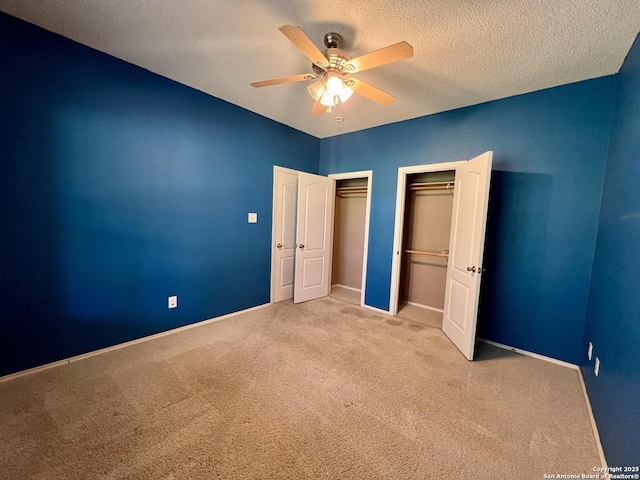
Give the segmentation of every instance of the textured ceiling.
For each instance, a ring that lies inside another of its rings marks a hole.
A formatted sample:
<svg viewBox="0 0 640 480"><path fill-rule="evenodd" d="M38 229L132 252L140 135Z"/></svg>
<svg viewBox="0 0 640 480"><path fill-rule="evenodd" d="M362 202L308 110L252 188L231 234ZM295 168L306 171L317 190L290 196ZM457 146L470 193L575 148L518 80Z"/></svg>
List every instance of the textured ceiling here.
<svg viewBox="0 0 640 480"><path fill-rule="evenodd" d="M617 73L640 27L640 0L400 0L392 3L386 0L313 1L273 0L0 0L0 10L142 67L312 135L323 138L586 79ZM414 58L362 72L354 76L396 96L396 102L386 108L357 95L329 114L311 116L313 101L306 90L307 82L278 85L259 89L249 87L252 81L310 72L310 62L277 28L286 24L298 25L322 51L324 34L333 30L344 37L343 49L355 57L403 40L414 46ZM337 116L345 117L341 126L333 118Z"/></svg>

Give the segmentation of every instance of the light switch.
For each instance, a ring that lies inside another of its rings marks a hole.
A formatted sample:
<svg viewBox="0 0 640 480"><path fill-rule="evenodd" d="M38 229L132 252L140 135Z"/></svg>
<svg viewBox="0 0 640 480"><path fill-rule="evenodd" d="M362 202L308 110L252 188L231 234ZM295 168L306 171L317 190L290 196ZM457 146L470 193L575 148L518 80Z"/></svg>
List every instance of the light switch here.
<svg viewBox="0 0 640 480"><path fill-rule="evenodd" d="M248 223L257 223L257 213L248 213Z"/></svg>

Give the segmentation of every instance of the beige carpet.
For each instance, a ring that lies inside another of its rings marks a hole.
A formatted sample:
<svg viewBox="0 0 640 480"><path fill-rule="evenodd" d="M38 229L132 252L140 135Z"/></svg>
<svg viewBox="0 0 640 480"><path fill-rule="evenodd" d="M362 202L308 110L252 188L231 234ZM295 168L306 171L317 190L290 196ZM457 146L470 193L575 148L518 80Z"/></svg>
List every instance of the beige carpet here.
<svg viewBox="0 0 640 480"><path fill-rule="evenodd" d="M425 327L356 307L331 297L296 305L285 302L217 322L0 383L0 477L9 479L120 478L184 479L189 478L324 478L401 479L452 478L541 479L544 473L590 473L599 460L577 371L480 344L476 362L468 362L437 329Z"/></svg>
<svg viewBox="0 0 640 480"><path fill-rule="evenodd" d="M360 305L361 297L361 292L348 289L343 287L337 286L332 286L330 295L333 297L351 304Z"/></svg>
<svg viewBox="0 0 640 480"><path fill-rule="evenodd" d="M442 328L443 314L432 310L401 302L399 305L397 316L405 320L429 327L441 329Z"/></svg>

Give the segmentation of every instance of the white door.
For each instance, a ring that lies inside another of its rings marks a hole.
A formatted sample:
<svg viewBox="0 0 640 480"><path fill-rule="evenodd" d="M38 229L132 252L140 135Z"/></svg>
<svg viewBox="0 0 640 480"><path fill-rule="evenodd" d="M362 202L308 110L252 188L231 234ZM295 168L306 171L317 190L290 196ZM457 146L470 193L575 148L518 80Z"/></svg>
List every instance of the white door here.
<svg viewBox="0 0 640 480"><path fill-rule="evenodd" d="M294 303L302 302L329 295L330 291L330 279L333 219L335 196L335 179L300 172L298 179L298 196L296 249L295 258Z"/></svg>
<svg viewBox="0 0 640 480"><path fill-rule="evenodd" d="M273 238L274 244L272 248L274 274L273 289L273 302L279 302L293 297L294 273L294 257L296 245L296 216L298 185L298 173L277 168L273 170L275 176L274 183L275 190L274 201L274 234Z"/></svg>
<svg viewBox="0 0 640 480"><path fill-rule="evenodd" d="M492 159L493 152L487 152L456 168L455 179L455 190L450 239L450 253L447 272L443 321L443 331L469 360L473 359L475 341L483 257Z"/></svg>

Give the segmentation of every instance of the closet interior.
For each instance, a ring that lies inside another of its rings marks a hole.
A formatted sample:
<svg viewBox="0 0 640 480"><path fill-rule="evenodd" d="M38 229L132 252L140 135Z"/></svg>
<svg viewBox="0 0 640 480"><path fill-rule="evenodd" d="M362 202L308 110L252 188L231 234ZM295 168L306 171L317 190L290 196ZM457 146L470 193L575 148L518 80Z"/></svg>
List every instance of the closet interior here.
<svg viewBox="0 0 640 480"><path fill-rule="evenodd" d="M331 283L332 287L332 295L355 304L360 304L363 280L363 265L368 182L368 178L343 179L336 181L336 190Z"/></svg>
<svg viewBox="0 0 640 480"><path fill-rule="evenodd" d="M448 255L455 180L455 170L412 174L408 175L405 195L402 256L400 274L398 315L436 327L441 327L444 304Z"/></svg>

